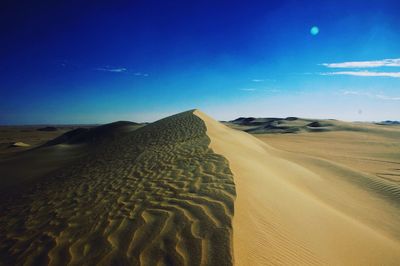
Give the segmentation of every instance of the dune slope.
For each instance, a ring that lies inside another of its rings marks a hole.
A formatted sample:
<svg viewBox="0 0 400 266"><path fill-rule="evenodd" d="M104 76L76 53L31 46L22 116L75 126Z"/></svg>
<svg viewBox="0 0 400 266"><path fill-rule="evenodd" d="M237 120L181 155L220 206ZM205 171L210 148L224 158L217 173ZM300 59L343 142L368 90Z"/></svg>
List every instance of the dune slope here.
<svg viewBox="0 0 400 266"><path fill-rule="evenodd" d="M95 127L87 128L77 128L67 131L67 126L60 131L58 136L53 134L48 135L43 133L49 131L48 127L36 129L22 130L24 132L19 132L18 127L9 129L5 132L1 132L0 139L6 139L15 133L15 138L26 138L28 143L34 139L37 139L32 148L7 154L0 155L0 194L4 192L18 194L24 193L24 191L39 180L53 175L72 164L83 158L89 154L95 154L99 146L102 147L102 142L108 142L121 137L141 127L142 125L131 122L120 121ZM48 132L53 133L53 131Z"/></svg>
<svg viewBox="0 0 400 266"><path fill-rule="evenodd" d="M131 132L123 136L105 139L90 151L88 155L69 166L39 181L26 193L18 197L2 195L0 209L0 256L2 264L11 265L62 265L66 264L79 265L232 265L232 228L231 223L235 193L233 178L226 160L209 149L210 140L206 134L206 128L203 121L190 111L164 119Z"/></svg>
<svg viewBox="0 0 400 266"><path fill-rule="evenodd" d="M294 153L289 154L273 148L249 134L228 128L196 110L195 114L205 121L213 150L228 159L234 178L237 197L235 203L235 214L233 220L233 238L234 260L237 265L396 265L400 260L400 192L399 184L386 182L382 180L371 180L371 177L350 170L345 167L325 161L300 158Z"/></svg>
<svg viewBox="0 0 400 266"><path fill-rule="evenodd" d="M342 265L396 265L400 259L400 187L396 179L381 178L334 161L298 152L288 152L268 146L268 136L264 142L249 134L228 128L197 110L186 112L169 117L135 130L118 123L83 132L72 132L31 152L27 152L13 164L3 160L3 166L8 164L6 171L0 166L0 173L9 173L8 180L1 180L0 185L4 188L0 196L0 265L217 265ZM30 172L28 167L33 157L40 162L55 158L53 170ZM27 186L23 193L8 193L11 179L14 187ZM60 166L56 155L63 158L67 153L72 159ZM13 167L23 170L13 172Z"/></svg>

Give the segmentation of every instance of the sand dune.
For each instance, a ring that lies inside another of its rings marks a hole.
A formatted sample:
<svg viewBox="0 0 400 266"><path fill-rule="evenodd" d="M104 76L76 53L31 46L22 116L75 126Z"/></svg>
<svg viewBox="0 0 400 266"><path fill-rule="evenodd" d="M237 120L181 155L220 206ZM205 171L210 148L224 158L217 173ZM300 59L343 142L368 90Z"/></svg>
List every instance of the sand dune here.
<svg viewBox="0 0 400 266"><path fill-rule="evenodd" d="M30 147L30 145L26 143L22 142L15 142L10 145L12 147Z"/></svg>
<svg viewBox="0 0 400 266"><path fill-rule="evenodd" d="M21 264L28 265L61 265L65 264L84 265L232 265L232 228L231 223L235 193L232 175L224 158L212 152L208 147L210 141L206 134L205 123L191 112L186 112L162 120L122 135L113 130L112 138L106 137L88 150L88 154L71 164L39 180L29 191L18 197L2 195L0 226L0 256L3 263L9 265ZM96 137L103 137L105 132L96 131ZM53 147L63 149L58 140ZM51 148L46 146L38 150Z"/></svg>
<svg viewBox="0 0 400 266"><path fill-rule="evenodd" d="M308 159L294 153L287 153L276 149L248 134L225 127L200 112L195 113L206 122L207 133L210 137L212 149L227 158L234 176L237 198L235 202L235 215L233 221L233 236L234 258L237 265L272 265L276 264L293 265L396 265L400 260L400 193L399 184L389 183L383 180L360 174L340 165L321 160L305 163Z"/></svg>
<svg viewBox="0 0 400 266"><path fill-rule="evenodd" d="M0 126L0 159L16 154L23 151L27 150L27 147L15 147L9 148L13 143L22 142L30 145L30 149L39 146L47 141L55 138L61 134L73 129L73 126L51 127L29 126ZM51 128L57 129L52 131Z"/></svg>
<svg viewBox="0 0 400 266"><path fill-rule="evenodd" d="M389 121L391 124L383 122L378 124L362 122L348 122L332 119L312 119L292 117L282 118L265 118L243 117L227 122L222 122L226 125L232 128L244 131L256 135L261 134L292 133L321 132L334 132L338 131L345 132L379 132L386 129L393 130L389 128L396 125L395 121Z"/></svg>
<svg viewBox="0 0 400 266"><path fill-rule="evenodd" d="M19 145L17 149L22 149L24 150L4 152L2 158L0 158L0 192L10 192L21 193L33 183L40 179L44 179L55 174L56 171L60 171L64 168L91 154L95 154L102 142L107 142L111 141L117 137L122 137L143 126L132 122L121 121L96 127L60 127L58 135L54 135L53 130L46 130L53 127L42 128L37 129L33 127L16 127L8 128L0 132L0 142L11 137L20 138L33 143L32 149L27 149L27 146L23 146ZM73 129L68 131L65 129Z"/></svg>
<svg viewBox="0 0 400 266"><path fill-rule="evenodd" d="M400 189L398 176L397 129L358 125L334 121L327 131L301 130L296 132L319 132L313 133L275 135L267 134L253 135L227 127L196 110L181 113L141 127L127 122L119 122L88 129L69 131L42 145L0 160L0 265L233 265L396 265L400 260ZM307 121L288 117L281 123L302 128L328 126L322 121ZM356 163L365 159L367 164Z"/></svg>

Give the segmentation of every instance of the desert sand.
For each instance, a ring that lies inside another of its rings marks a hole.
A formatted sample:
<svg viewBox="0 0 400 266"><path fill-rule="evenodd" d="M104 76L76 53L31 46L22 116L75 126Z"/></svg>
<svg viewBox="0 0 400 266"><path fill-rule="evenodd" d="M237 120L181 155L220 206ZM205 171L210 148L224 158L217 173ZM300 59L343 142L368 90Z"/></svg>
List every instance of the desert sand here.
<svg viewBox="0 0 400 266"><path fill-rule="evenodd" d="M199 111L195 113L206 122L207 133L210 137L212 149L227 158L234 176L237 197L235 203L235 213L233 221L233 243L235 264L244 265L396 265L400 260L400 189L398 180L389 180L363 172L360 168L350 168L344 164L317 157L304 156L304 152L312 155L331 154L324 146L330 143L319 139L312 141L303 140L302 144L294 143L298 135L291 135L294 145L287 142L287 135L274 136L271 141L276 147L269 145L271 135L252 135L225 127ZM376 153L383 152L388 149L385 145L377 145L371 148L368 142L355 144L349 140L331 153L341 154L345 158L347 154L364 153L356 148L373 149ZM398 135L389 130L387 145L394 145L398 155ZM338 137L333 135L326 137L333 147ZM396 168L400 164L398 160L393 162L392 168ZM318 135L327 133L307 133ZM277 149L286 147L286 151ZM314 142L320 145L313 147Z"/></svg>
<svg viewBox="0 0 400 266"><path fill-rule="evenodd" d="M72 129L72 127L64 127L54 131L44 131L38 130L43 127L37 126L0 126L0 158L7 157L12 154L18 152L26 150L29 148L35 147L64 133Z"/></svg>
<svg viewBox="0 0 400 266"><path fill-rule="evenodd" d="M27 169L22 174L9 171L1 175L1 186L8 188L1 196L0 237L0 258L5 265L176 265L232 265L232 220L235 191L232 175L225 158L209 149L209 140L204 122L191 112L185 112L139 128L134 128L130 125L116 123L96 128L90 131L80 130L71 132L32 150L27 151L1 162L3 166L12 164L8 160L24 163L23 168L37 167L39 163L34 158L47 162L58 155L51 171L43 171L32 179ZM10 187L14 188L13 195L7 192ZM65 154L70 159L63 159Z"/></svg>
<svg viewBox="0 0 400 266"><path fill-rule="evenodd" d="M396 265L400 260L400 186L399 127L349 123L337 121L317 121L293 118L265 120L252 124L227 124L241 130L235 130L220 123L198 110L178 114L147 125L139 125L127 122L118 122L93 128L59 132L45 131L39 134L55 134L34 143L19 136L7 141L30 143L32 147L19 147L17 151L3 153L0 159L0 264L9 265L284 265Z"/></svg>

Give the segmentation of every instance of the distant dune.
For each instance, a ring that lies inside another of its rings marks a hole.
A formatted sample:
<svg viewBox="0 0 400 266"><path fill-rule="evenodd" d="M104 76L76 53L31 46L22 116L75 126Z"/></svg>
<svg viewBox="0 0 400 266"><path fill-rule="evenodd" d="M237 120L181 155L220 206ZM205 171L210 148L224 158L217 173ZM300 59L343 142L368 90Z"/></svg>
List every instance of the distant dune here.
<svg viewBox="0 0 400 266"><path fill-rule="evenodd" d="M345 122L332 119L309 119L293 117L281 118L265 118L243 117L227 122L223 123L232 128L255 134L264 134L287 133L317 132L338 131L364 131L369 129L364 126L375 126L371 123L359 123ZM388 125L384 124L382 121L382 125Z"/></svg>
<svg viewBox="0 0 400 266"><path fill-rule="evenodd" d="M22 142L15 142L10 145L12 147L30 147L30 145L26 143Z"/></svg>
<svg viewBox="0 0 400 266"><path fill-rule="evenodd" d="M396 126L296 118L241 118L222 124L198 110L184 112L146 125L122 121L96 127L44 132L35 130L36 134L56 134L51 140L44 136L30 149L3 155L0 160L0 265L233 265L398 265L400 257L400 129ZM28 134L33 141L35 135L33 131ZM7 139L11 131L6 131Z"/></svg>
<svg viewBox="0 0 400 266"><path fill-rule="evenodd" d="M400 121L395 121L387 120L385 121L383 121L376 124L380 125L400 125Z"/></svg>
<svg viewBox="0 0 400 266"><path fill-rule="evenodd" d="M36 129L39 131L57 131L58 129L57 127L51 126L48 126L40 128Z"/></svg>
<svg viewBox="0 0 400 266"><path fill-rule="evenodd" d="M27 147L16 147L10 148L11 144L19 142L23 142L29 145L30 148L34 148L43 144L48 141L53 139L59 136L64 133L76 128L76 126L59 126L55 127L51 126L47 127L39 126L0 126L0 159L3 157L8 157L12 154L27 150Z"/></svg>

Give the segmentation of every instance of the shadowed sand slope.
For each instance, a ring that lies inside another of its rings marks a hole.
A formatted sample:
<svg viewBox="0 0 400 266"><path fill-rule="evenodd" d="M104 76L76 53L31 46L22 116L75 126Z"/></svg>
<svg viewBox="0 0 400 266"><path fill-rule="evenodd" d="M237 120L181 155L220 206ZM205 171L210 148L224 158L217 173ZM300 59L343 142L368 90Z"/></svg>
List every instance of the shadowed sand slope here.
<svg viewBox="0 0 400 266"><path fill-rule="evenodd" d="M235 264L240 265L398 265L400 257L400 187L398 183L364 174L325 160L320 160L278 150L261 141L249 134L228 128L196 110L195 114L205 121L211 142L210 147L217 153L228 159L234 178L237 196L235 202L235 214L233 220L233 245Z"/></svg>
<svg viewBox="0 0 400 266"><path fill-rule="evenodd" d="M62 169L72 164L86 156L90 153L95 153L102 144L112 141L117 138L120 138L141 127L142 125L131 122L121 121L90 128L86 127L68 129L72 128L65 127L59 130L56 128L58 136L54 135L51 127L35 129L30 127L26 129L22 127L8 128L0 131L0 141L3 141L12 136L19 138L26 139L29 143L34 142L33 148L12 152L4 152L0 151L0 187L0 193L12 191L17 194L21 193L32 184L39 180L53 175L57 171L62 171Z"/></svg>
<svg viewBox="0 0 400 266"><path fill-rule="evenodd" d="M227 162L221 155L217 155L209 148L210 140L206 133L206 127L202 120L189 111L159 121L119 137L115 137L108 141L104 140L81 159L49 177L43 178L26 193L17 197L2 195L0 208L0 259L3 264L49 265L94 265L98 264L113 265L231 265L233 260L232 247L232 229L233 203L235 196L235 189L232 175Z"/></svg>

